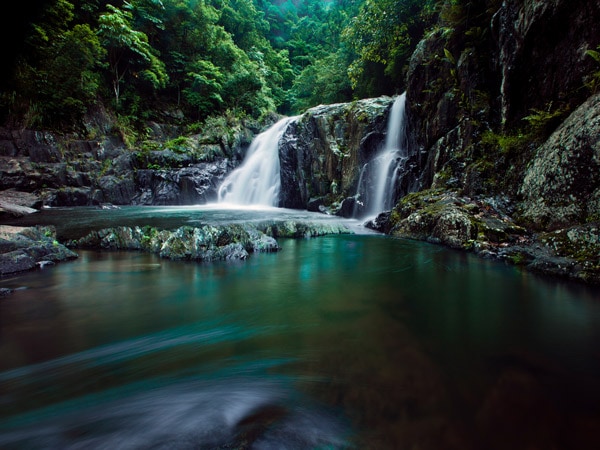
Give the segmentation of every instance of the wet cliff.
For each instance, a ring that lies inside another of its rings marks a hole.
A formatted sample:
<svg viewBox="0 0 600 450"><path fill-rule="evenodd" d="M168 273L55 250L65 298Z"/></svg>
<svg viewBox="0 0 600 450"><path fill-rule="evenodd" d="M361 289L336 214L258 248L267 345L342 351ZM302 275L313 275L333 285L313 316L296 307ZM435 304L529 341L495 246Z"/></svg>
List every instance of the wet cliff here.
<svg viewBox="0 0 600 450"><path fill-rule="evenodd" d="M422 190L401 200L383 228L395 235L423 239L506 259L538 271L593 281L600 280L599 185L598 165L600 158L598 139L599 103L597 94L599 66L594 54L600 41L600 6L596 2L559 0L545 1L482 2L454 16L452 22L442 20L419 44L411 60L407 78L407 100L411 143L426 155L422 170Z"/></svg>
<svg viewBox="0 0 600 450"><path fill-rule="evenodd" d="M199 134L190 134L180 129L154 123L148 126L149 136L142 142L128 143L120 134L109 129L104 130L94 129L97 137L92 138L26 129L0 129L0 189L3 193L0 200L16 197L15 192L33 194L21 197L21 205L37 208L41 206L87 206L111 204L116 205L184 205L205 203L216 199L218 186L232 168L238 165L258 128L256 124L248 125L238 124L233 127L216 126ZM107 120L96 116L96 120Z"/></svg>
<svg viewBox="0 0 600 450"><path fill-rule="evenodd" d="M344 215L352 215L353 204L361 168L377 151L385 138L387 119L393 100L388 97L362 100L352 103L321 106L310 109L291 123L282 137L279 152L281 167L282 191L280 195L280 205L286 207L338 212Z"/></svg>

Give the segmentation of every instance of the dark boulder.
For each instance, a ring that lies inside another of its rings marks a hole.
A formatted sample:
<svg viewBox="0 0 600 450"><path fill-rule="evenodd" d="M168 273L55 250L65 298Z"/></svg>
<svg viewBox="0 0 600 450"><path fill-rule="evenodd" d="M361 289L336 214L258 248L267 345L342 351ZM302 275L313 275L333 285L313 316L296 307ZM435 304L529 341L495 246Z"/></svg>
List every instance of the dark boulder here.
<svg viewBox="0 0 600 450"><path fill-rule="evenodd" d="M55 231L53 227L42 227L20 228L0 226L0 276L26 271L47 265L51 262L60 262L75 259L78 255L57 241L55 237Z"/></svg>
<svg viewBox="0 0 600 450"><path fill-rule="evenodd" d="M394 100L388 96L349 103L313 107L291 122L281 139L279 149L281 168L281 181L280 206L284 207L306 209L310 200L314 198L322 198L325 207L355 194L361 167L379 148L384 141L389 111Z"/></svg>

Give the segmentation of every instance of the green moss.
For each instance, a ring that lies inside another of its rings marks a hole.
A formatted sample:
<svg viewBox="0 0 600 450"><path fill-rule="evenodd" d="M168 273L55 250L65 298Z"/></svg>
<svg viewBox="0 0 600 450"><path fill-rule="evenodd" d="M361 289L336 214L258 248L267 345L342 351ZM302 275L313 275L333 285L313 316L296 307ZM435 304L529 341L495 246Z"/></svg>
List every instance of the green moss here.
<svg viewBox="0 0 600 450"><path fill-rule="evenodd" d="M571 258L587 266L598 266L600 263L600 236L597 229L593 228L573 228L568 230L562 230L550 233L544 233L540 235L540 240L546 245L553 249L556 254L560 256Z"/></svg>
<svg viewBox="0 0 600 450"><path fill-rule="evenodd" d="M147 248L148 248L152 245L152 241L157 237L159 232L157 228L152 227L148 226L146 226L142 228L142 233L143 233L142 237L140 241L142 245L142 247Z"/></svg>
<svg viewBox="0 0 600 450"><path fill-rule="evenodd" d="M99 174L100 177L104 176L112 166L112 164L113 160L109 159L107 159L103 161L102 164Z"/></svg>
<svg viewBox="0 0 600 450"><path fill-rule="evenodd" d="M163 144L159 142L152 140L146 140L141 143L140 148L141 152L144 153L148 153L154 151L158 151L163 149Z"/></svg>
<svg viewBox="0 0 600 450"><path fill-rule="evenodd" d="M521 131L511 134L496 133L490 130L483 132L481 139L483 145L498 149L501 154L509 155L521 152L526 149L529 144L532 140L532 136Z"/></svg>
<svg viewBox="0 0 600 450"><path fill-rule="evenodd" d="M186 153L190 151L191 146L188 137L182 136L173 139L168 141L164 143L164 148L172 151L176 153Z"/></svg>
<svg viewBox="0 0 600 450"><path fill-rule="evenodd" d="M523 253L517 253L510 255L508 258L511 263L515 265L524 265L527 263L528 259Z"/></svg>

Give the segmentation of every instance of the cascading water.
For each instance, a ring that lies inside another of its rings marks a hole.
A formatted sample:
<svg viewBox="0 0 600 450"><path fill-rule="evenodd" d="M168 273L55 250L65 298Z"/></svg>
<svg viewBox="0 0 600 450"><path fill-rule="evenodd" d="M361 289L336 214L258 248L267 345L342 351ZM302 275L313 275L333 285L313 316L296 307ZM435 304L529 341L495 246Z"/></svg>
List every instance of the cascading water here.
<svg viewBox="0 0 600 450"><path fill-rule="evenodd" d="M249 205L278 206L281 183L280 178L280 164L278 152L279 141L293 117L289 117L281 120L265 131L259 134L252 142L242 165L230 173L220 186L218 192L219 203L225 203L245 206Z"/></svg>
<svg viewBox="0 0 600 450"><path fill-rule="evenodd" d="M378 213L392 209L395 198L396 189L405 173L404 167L409 155L407 143L405 114L406 94L402 93L393 103L388 120L386 140L383 147L374 158L365 164L361 170L358 186L354 215L361 217L375 217Z"/></svg>

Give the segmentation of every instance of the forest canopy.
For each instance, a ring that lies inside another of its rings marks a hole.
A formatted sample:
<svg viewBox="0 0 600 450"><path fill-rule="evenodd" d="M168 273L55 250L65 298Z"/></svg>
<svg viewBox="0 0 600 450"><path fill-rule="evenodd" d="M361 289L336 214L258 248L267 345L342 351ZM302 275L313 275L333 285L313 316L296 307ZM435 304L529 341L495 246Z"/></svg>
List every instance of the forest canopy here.
<svg viewBox="0 0 600 450"><path fill-rule="evenodd" d="M359 98L396 94L403 91L408 58L443 4L461 3L456 0L215 0L47 0L42 7L21 19L23 27L7 79L3 81L0 99L3 117L30 127L70 128L76 126L92 107L102 105L126 120L138 123L155 118L157 111L172 111L171 117L183 117L188 122L201 121L210 116L228 114L258 118L269 113L294 114L317 104L348 101Z"/></svg>

